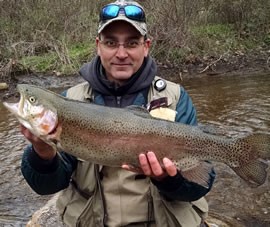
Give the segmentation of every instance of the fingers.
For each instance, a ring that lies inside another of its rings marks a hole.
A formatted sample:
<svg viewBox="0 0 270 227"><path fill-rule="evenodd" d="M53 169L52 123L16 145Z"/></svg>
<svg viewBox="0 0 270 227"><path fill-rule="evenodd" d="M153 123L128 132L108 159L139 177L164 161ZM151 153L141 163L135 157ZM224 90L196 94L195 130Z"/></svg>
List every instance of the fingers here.
<svg viewBox="0 0 270 227"><path fill-rule="evenodd" d="M152 175L157 176L161 176L165 173L164 172L158 160L157 159L156 155L152 151L148 151L146 155L145 154L141 154L139 155L139 159L141 166L142 169L145 175L150 176Z"/></svg>
<svg viewBox="0 0 270 227"><path fill-rule="evenodd" d="M23 135L29 140L31 140L33 136L33 134L29 131L31 130L28 130L25 126L21 125L20 126L20 130Z"/></svg>
<svg viewBox="0 0 270 227"><path fill-rule="evenodd" d="M55 149L53 147L46 143L38 137L31 133L31 131L22 125L20 125L20 128L21 132L32 144L36 153L42 158L47 160L55 157L56 153Z"/></svg>
<svg viewBox="0 0 270 227"><path fill-rule="evenodd" d="M38 143L44 144L46 143L32 133L31 131L24 126L22 125L20 125L20 128L21 132L26 138L27 139L33 144Z"/></svg>
<svg viewBox="0 0 270 227"><path fill-rule="evenodd" d="M140 169L142 168L135 167L130 165L124 164L122 166L123 169L134 172L140 174L144 174L142 170Z"/></svg>
<svg viewBox="0 0 270 227"><path fill-rule="evenodd" d="M146 175L147 176L154 178L157 180L162 180L164 177L169 176L174 176L176 175L178 170L177 169L173 162L169 159L165 157L162 161L164 163L160 164L160 163L154 152L150 151L149 151L145 154L143 153L139 155L139 158L140 168L135 167L127 164L123 164L122 167L123 169L134 172Z"/></svg>
<svg viewBox="0 0 270 227"><path fill-rule="evenodd" d="M145 175L159 179L163 179L166 176L175 176L177 173L177 169L173 162L170 159L166 158L163 159L163 169L162 167L154 152L150 151L145 154L140 154L139 156L139 160L142 170L143 171Z"/></svg>
<svg viewBox="0 0 270 227"><path fill-rule="evenodd" d="M173 162L169 159L165 157L164 159L163 157L163 164L166 171L169 176L175 176L177 173L177 169Z"/></svg>
<svg viewBox="0 0 270 227"><path fill-rule="evenodd" d="M24 126L22 125L20 125L20 130L21 132L26 138L27 139L32 143L35 143L42 142L44 143L42 140L36 136L28 129Z"/></svg>

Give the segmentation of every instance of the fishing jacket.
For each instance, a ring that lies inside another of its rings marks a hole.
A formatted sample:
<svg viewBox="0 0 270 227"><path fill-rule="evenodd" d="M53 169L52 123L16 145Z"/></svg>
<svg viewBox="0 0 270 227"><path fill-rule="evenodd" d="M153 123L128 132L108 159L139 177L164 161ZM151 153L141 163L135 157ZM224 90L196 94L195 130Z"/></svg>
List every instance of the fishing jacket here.
<svg viewBox="0 0 270 227"><path fill-rule="evenodd" d="M167 177L161 182L118 168L106 167L80 160L64 152L61 153L63 159L56 158L49 161L41 160L33 150L31 145L24 152L22 163L22 173L29 184L38 194L50 194L62 190L58 198L57 205L62 220L70 226L139 226L158 226L162 227L185 226L199 226L203 218L207 215L208 207L206 200L202 197L211 189L215 176L214 169L209 174L209 187L207 188L186 180L179 173L174 177ZM104 105L124 107L131 104L145 106L155 100L166 97L166 103L154 104L153 113L157 114L157 110L173 110L171 111L158 111L158 117L193 125L196 125L196 112L189 97L183 88L178 85L162 79L152 74L156 72L152 62L146 59L144 70L148 66L151 82L140 81L142 85L138 90L127 93L114 85L108 84L97 83L88 77L92 69L99 70L96 64L85 65L80 72L87 81L67 90L64 95L72 99ZM106 86L117 91L115 96L104 90ZM97 84L101 85L97 90ZM133 89L132 85L127 89ZM124 98L123 94L127 94Z"/></svg>

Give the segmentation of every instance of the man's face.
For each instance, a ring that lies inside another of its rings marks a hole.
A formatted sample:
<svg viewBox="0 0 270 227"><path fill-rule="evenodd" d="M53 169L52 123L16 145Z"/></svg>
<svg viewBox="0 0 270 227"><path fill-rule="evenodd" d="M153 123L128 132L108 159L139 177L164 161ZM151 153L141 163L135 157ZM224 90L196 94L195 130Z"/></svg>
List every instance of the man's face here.
<svg viewBox="0 0 270 227"><path fill-rule="evenodd" d="M150 44L150 40L144 40L144 38L133 26L126 22L122 21L115 21L104 29L100 35L100 37L96 39L97 52L101 59L102 64L105 69L108 80L118 82L116 83L122 84L134 74L141 66L145 57L148 55L149 51ZM136 42L141 44L134 48L126 48L122 45L115 48L110 48L104 43L118 43L123 44L127 42L132 43Z"/></svg>

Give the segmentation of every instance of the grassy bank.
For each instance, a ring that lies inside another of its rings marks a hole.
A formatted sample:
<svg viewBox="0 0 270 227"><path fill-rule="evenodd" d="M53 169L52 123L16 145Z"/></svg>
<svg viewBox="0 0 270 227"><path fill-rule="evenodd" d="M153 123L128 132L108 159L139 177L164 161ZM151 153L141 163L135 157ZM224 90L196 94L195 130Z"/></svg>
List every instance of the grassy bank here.
<svg viewBox="0 0 270 227"><path fill-rule="evenodd" d="M255 51L266 51L270 49L270 2L259 0L230 0L226 1L186 0L149 0L140 2L146 9L149 34L153 41L152 48L152 55L161 64L174 67L181 67L187 64L198 64L230 58L232 55ZM54 72L58 74L73 74L85 62L89 61L95 53L95 46L94 42L98 21L98 9L109 1L98 1L94 2L83 0L79 1L73 0L57 1L29 0L19 1L12 0L8 1L0 1L0 77L8 77L14 71Z"/></svg>

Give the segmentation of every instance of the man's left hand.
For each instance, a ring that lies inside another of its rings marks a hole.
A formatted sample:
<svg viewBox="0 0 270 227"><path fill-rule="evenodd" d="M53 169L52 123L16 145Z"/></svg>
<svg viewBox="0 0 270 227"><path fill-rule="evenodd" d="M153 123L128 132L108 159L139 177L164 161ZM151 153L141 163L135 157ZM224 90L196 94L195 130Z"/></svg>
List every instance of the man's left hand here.
<svg viewBox="0 0 270 227"><path fill-rule="evenodd" d="M163 168L160 164L154 152L153 151L149 151L145 154L140 154L139 157L139 161L141 169L141 171L136 168L127 165L123 165L122 168L123 168L130 171L141 173L157 180L161 180L167 176L175 176L177 173L177 169L173 162L169 159L165 157L162 161L163 163Z"/></svg>

